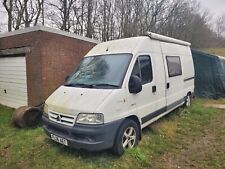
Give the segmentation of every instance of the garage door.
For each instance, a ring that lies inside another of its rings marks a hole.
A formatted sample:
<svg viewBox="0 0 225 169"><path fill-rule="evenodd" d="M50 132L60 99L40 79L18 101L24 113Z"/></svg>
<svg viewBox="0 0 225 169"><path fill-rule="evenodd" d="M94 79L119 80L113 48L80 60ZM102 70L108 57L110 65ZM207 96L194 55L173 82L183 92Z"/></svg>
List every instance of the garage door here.
<svg viewBox="0 0 225 169"><path fill-rule="evenodd" d="M17 108L21 106L27 105L27 90L26 69L26 63L25 58L26 57L23 56L19 57L0 57L0 104L15 108Z"/></svg>

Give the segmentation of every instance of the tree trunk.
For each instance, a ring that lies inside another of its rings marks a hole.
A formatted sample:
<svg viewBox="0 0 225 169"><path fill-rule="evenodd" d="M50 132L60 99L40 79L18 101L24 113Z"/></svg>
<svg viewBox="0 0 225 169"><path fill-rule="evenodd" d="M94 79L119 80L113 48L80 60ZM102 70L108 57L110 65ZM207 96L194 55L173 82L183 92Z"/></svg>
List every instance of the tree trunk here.
<svg viewBox="0 0 225 169"><path fill-rule="evenodd" d="M12 30L12 25L13 19L12 15L13 7L13 0L5 0L3 1L3 5L7 12L8 16L8 31L11 32ZM9 1L9 3L7 6L7 2Z"/></svg>
<svg viewBox="0 0 225 169"><path fill-rule="evenodd" d="M92 0L88 0L88 5L87 9L88 7L87 12L87 35L86 36L90 38L92 38L92 21L91 23L92 19L93 5Z"/></svg>

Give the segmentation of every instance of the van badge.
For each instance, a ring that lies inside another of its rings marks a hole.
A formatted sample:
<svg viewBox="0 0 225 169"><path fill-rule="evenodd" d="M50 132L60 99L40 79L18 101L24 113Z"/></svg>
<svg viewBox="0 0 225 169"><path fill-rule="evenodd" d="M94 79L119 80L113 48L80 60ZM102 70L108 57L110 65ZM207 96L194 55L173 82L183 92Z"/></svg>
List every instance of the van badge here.
<svg viewBox="0 0 225 169"><path fill-rule="evenodd" d="M56 119L57 121L61 122L61 116L59 114Z"/></svg>

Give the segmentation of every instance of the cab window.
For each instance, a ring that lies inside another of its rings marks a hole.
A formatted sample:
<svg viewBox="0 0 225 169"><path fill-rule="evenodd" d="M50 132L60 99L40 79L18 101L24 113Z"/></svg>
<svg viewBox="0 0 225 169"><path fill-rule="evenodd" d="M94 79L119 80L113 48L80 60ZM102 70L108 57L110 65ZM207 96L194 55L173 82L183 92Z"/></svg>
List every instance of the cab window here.
<svg viewBox="0 0 225 169"><path fill-rule="evenodd" d="M150 83L152 81L153 77L152 70L152 66L150 56L146 55L141 55L143 56L139 56L135 63L132 73L132 75L136 75L136 76L140 77L140 78L142 82L142 84Z"/></svg>

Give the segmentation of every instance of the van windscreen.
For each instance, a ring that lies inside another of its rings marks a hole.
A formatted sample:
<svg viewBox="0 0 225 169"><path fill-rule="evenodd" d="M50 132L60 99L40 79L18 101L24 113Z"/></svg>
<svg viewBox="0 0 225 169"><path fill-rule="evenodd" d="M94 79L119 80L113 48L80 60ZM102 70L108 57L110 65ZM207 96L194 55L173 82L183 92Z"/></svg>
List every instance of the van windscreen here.
<svg viewBox="0 0 225 169"><path fill-rule="evenodd" d="M121 87L122 83L132 56L131 54L110 54L106 55L102 55L85 57L80 63L75 70L70 76L68 80L66 81L65 86L77 87L92 88L117 88Z"/></svg>

